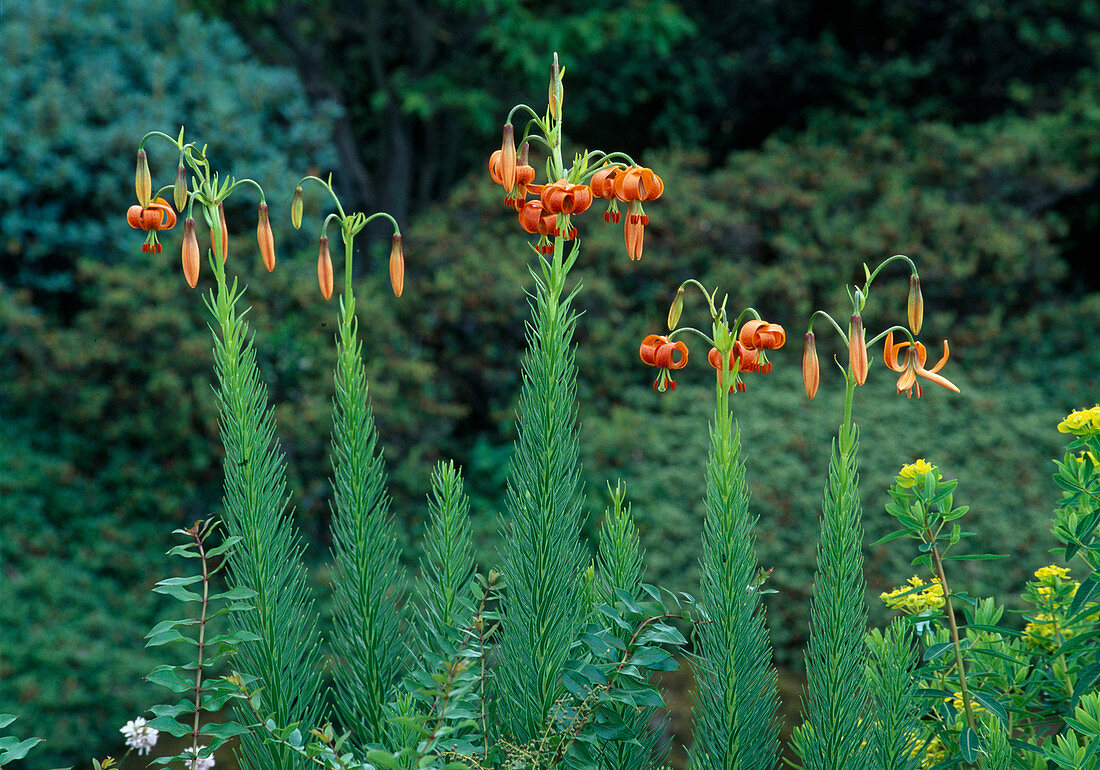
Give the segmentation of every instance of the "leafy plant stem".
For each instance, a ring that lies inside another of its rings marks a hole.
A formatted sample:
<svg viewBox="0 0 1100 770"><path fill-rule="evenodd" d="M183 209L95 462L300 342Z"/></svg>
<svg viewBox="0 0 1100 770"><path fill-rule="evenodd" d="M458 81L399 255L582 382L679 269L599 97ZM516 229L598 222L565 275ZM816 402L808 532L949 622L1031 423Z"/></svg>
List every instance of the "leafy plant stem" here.
<svg viewBox="0 0 1100 770"><path fill-rule="evenodd" d="M949 625L956 662L956 668L958 673L961 693L967 724L970 729L975 730L975 722L966 677L965 665L950 593L938 547L933 542L931 553L932 558L945 599L945 612Z"/></svg>
<svg viewBox="0 0 1100 770"><path fill-rule="evenodd" d="M199 748L198 743L200 724L200 713L202 709L202 685L203 663L209 594L209 566L203 541L197 526L192 532L197 546L202 568L202 597L200 613L197 649L197 661L195 679L195 708L193 718L192 741L192 755L197 757Z"/></svg>

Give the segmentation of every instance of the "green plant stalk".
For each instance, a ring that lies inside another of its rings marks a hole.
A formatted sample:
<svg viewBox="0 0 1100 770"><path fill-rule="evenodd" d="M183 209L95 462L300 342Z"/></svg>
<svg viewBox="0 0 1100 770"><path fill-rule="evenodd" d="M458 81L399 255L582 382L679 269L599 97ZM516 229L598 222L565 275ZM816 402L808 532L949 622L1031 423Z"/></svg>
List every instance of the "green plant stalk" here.
<svg viewBox="0 0 1100 770"><path fill-rule="evenodd" d="M750 513L744 463L740 454L739 432L729 406L729 390L716 380L716 410L711 432L711 450L707 466L707 485L700 601L710 621L698 628L696 640L695 743L691 750L691 767L695 770L727 770L733 768L772 768L779 762L778 678L771 664L772 657L757 580L758 563L753 532L757 521ZM721 381L729 384L732 372L724 371Z"/></svg>
<svg viewBox="0 0 1100 770"><path fill-rule="evenodd" d="M804 704L805 722L796 732L794 745L807 770L828 770L865 767L868 759L863 740L868 728L865 717L867 705L861 683L866 666L866 651L863 641L866 628L865 581L862 574L862 531L856 462L858 432L852 420L855 382L850 369L846 373L846 384L843 419L831 457L824 498L821 540L817 560L817 573L811 605L810 637L806 655L807 683Z"/></svg>
<svg viewBox="0 0 1100 770"><path fill-rule="evenodd" d="M222 259L210 257L218 287L206 300L219 329L214 336L222 442L225 447L225 526L228 535L243 538L230 557L230 581L256 591L253 610L234 614L235 627L257 634L262 640L240 646L237 660L243 674L261 680L263 706L278 724L315 724L321 711L317 621L301 561L302 547L287 509L285 459L275 445L275 423L243 314L236 310L244 292L227 283ZM292 753L272 746L256 734L241 736L241 767L256 770L286 770L304 765ZM215 253L221 255L221 233L214 227ZM210 206L207 211L217 221L217 207Z"/></svg>
<svg viewBox="0 0 1100 770"><path fill-rule="evenodd" d="M564 240L558 235L552 260L542 260L543 275L535 274L536 285L532 305L534 319L528 330L528 348L523 361L523 382L517 412L516 451L509 468L506 501L508 534L504 548L504 622L501 630L500 659L494 678L503 704L504 730L522 743L538 737L552 706L564 689L559 681L561 668L567 660L580 622L581 592L580 579L585 559L579 536L583 499L576 417L576 373L572 340L576 320L570 305L574 292L562 297L567 268L563 258Z"/></svg>
<svg viewBox="0 0 1100 770"><path fill-rule="evenodd" d="M967 725L972 730L976 729L972 706L966 678L965 663L950 593L938 547L933 542L931 552L932 559L945 599L945 614L949 625L962 698Z"/></svg>
<svg viewBox="0 0 1100 770"><path fill-rule="evenodd" d="M198 757L198 742L201 708L203 661L209 592L209 571L205 548L202 539L196 530L194 534L202 567L202 582L203 586L197 646L197 660L195 680L195 709L193 717L192 742L192 755Z"/></svg>
<svg viewBox="0 0 1100 770"><path fill-rule="evenodd" d="M368 384L354 312L355 300L351 285L353 235L344 230L345 264L345 285L338 331L332 440L332 458L334 498L332 503L334 618L331 647L340 664L335 668L334 681L345 729L351 731L357 746L381 742L386 733L385 705L390 696L391 685L404 673L407 660L407 626L399 606L402 582L395 530L390 516L384 464L369 400Z"/></svg>

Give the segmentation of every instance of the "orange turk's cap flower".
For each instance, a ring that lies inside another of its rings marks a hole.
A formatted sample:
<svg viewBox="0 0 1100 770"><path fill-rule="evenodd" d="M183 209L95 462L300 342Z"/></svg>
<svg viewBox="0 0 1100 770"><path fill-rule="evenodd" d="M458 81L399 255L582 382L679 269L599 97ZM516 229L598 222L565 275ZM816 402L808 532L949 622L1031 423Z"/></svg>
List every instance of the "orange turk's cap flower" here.
<svg viewBox="0 0 1100 770"><path fill-rule="evenodd" d="M299 229L302 221L304 204L303 199L303 190L301 186L297 186L293 195L291 209L291 218L292 224L295 229Z"/></svg>
<svg viewBox="0 0 1100 770"><path fill-rule="evenodd" d="M617 175L623 170L616 166L607 166L594 174L590 181L589 186L594 196L610 200L615 198L615 190L614 181Z"/></svg>
<svg viewBox="0 0 1100 770"><path fill-rule="evenodd" d="M624 239L628 255L632 261L641 259L644 239L644 225L639 205L635 200L629 203L626 219L624 219Z"/></svg>
<svg viewBox="0 0 1100 770"><path fill-rule="evenodd" d="M260 203L258 209L257 240L264 265L269 272L274 270L276 262L272 229L270 225L268 207L265 203Z"/></svg>
<svg viewBox="0 0 1100 770"><path fill-rule="evenodd" d="M392 287L396 297L401 297L403 292L404 278L404 262L402 236L398 234L393 235L389 264L389 273Z"/></svg>
<svg viewBox="0 0 1100 770"><path fill-rule="evenodd" d="M187 188L186 169L182 162L178 166L176 179L173 188L174 202L176 209L182 213L183 209L186 204L188 191Z"/></svg>
<svg viewBox="0 0 1100 770"><path fill-rule="evenodd" d="M759 347L756 340L756 336L757 330L765 325L765 322L761 320L750 320L743 325L738 335L738 342L747 349L754 349Z"/></svg>
<svg viewBox="0 0 1100 770"><path fill-rule="evenodd" d="M773 350L781 348L785 343L785 329L780 325L757 320L750 320L744 324L737 339L746 349L753 350L764 349Z"/></svg>
<svg viewBox="0 0 1100 770"><path fill-rule="evenodd" d="M330 255L327 236L321 236L319 243L319 254L317 270L318 279L321 292L325 300L329 300L333 292L333 282L334 278L332 261Z"/></svg>
<svg viewBox="0 0 1100 770"><path fill-rule="evenodd" d="M136 160L135 183L135 190L138 201L142 208L149 206L152 198L152 193L151 176L146 153L144 150L138 150Z"/></svg>
<svg viewBox="0 0 1100 770"><path fill-rule="evenodd" d="M514 129L511 123L504 125L501 152L501 183L504 187L506 192L511 193L516 181L515 171L516 167L516 153L514 141Z"/></svg>
<svg viewBox="0 0 1100 770"><path fill-rule="evenodd" d="M868 370L868 360L865 335L861 317L858 313L851 316L849 330L849 350L850 366L853 377L857 385L863 385L866 381Z"/></svg>
<svg viewBox="0 0 1100 770"><path fill-rule="evenodd" d="M196 288L200 267L200 257L199 248L195 231L195 219L187 218L184 225L184 236L182 250L182 266L186 281L191 288Z"/></svg>
<svg viewBox="0 0 1100 770"><path fill-rule="evenodd" d="M667 344L668 340L667 336L651 334L645 337L640 345L639 352L640 359L647 365L652 366L657 366L656 359L656 351L662 345Z"/></svg>
<svg viewBox="0 0 1100 770"><path fill-rule="evenodd" d="M914 273L910 278L910 284L907 305L907 312L909 327L913 334L918 334L922 328L924 306L919 277Z"/></svg>
<svg viewBox="0 0 1100 770"><path fill-rule="evenodd" d="M518 217L521 227L527 232L531 234L538 234L540 222L543 215L543 207L541 201L529 201L520 209Z"/></svg>
<svg viewBox="0 0 1100 770"><path fill-rule="evenodd" d="M663 194L664 186L663 181L650 168L634 166L615 176L613 183L614 193L619 200L626 202L655 200Z"/></svg>
<svg viewBox="0 0 1100 770"><path fill-rule="evenodd" d="M894 345L892 332L887 334L884 349L884 361L887 367L900 374L897 385L897 391L899 395L904 392L908 397L912 397L914 389L918 398L924 393L916 377L922 377L957 393L960 392L958 387L938 373L946 363L949 357L949 346L945 339L943 357L930 369L926 369L927 353L925 346L918 341L913 347L907 340ZM902 362L898 356L903 350L906 358Z"/></svg>
<svg viewBox="0 0 1100 770"><path fill-rule="evenodd" d="M805 343L802 362L802 374L807 395L809 399L813 399L818 389L820 376L818 359L815 338L813 332L808 332L805 336Z"/></svg>
<svg viewBox="0 0 1100 770"><path fill-rule="evenodd" d="M685 343L681 341L669 342L665 337L665 343L656 348L655 355L655 362L657 367L672 369L683 369L687 364L689 352ZM679 358L673 357L679 352Z"/></svg>
<svg viewBox="0 0 1100 770"><path fill-rule="evenodd" d="M175 224L177 220L175 212L169 204L161 197L144 207L136 205L129 207L127 214L128 225L136 229L141 229L146 231L171 229Z"/></svg>

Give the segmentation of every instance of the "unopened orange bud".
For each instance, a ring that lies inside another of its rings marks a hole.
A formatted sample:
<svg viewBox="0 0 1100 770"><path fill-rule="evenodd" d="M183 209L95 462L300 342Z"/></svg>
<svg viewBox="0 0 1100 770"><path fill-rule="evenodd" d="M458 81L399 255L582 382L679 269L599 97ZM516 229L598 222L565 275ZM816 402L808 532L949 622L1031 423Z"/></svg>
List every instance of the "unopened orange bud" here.
<svg viewBox="0 0 1100 770"><path fill-rule="evenodd" d="M805 387L808 398L813 399L818 389L820 377L819 365L814 334L808 331L805 337L805 343L802 364L802 373Z"/></svg>
<svg viewBox="0 0 1100 770"><path fill-rule="evenodd" d="M392 287L396 297L400 297L403 291L404 277L404 262L402 236L398 234L393 235L389 265L389 273Z"/></svg>
<svg viewBox="0 0 1100 770"><path fill-rule="evenodd" d="M303 213L303 190L300 185L294 191L291 208L291 216L292 224L295 229L299 229L301 225Z"/></svg>
<svg viewBox="0 0 1100 770"><path fill-rule="evenodd" d="M907 307L908 323L913 334L918 334L922 328L924 306L919 277L918 275L913 274L910 279L910 283Z"/></svg>
<svg viewBox="0 0 1100 770"><path fill-rule="evenodd" d="M199 248L195 231L195 220L191 218L186 218L184 228L184 235L182 251L182 265L185 278L191 288L196 288L200 267L200 259Z"/></svg>
<svg viewBox="0 0 1100 770"><path fill-rule="evenodd" d="M516 153L514 141L514 129L511 123L504 125L503 133L501 161L501 170L502 184L507 194L511 193L515 185L516 175Z"/></svg>
<svg viewBox="0 0 1100 770"><path fill-rule="evenodd" d="M274 271L276 260L274 249L273 235L269 220L268 206L262 202L259 206L259 212L257 230L257 239L264 265L269 272Z"/></svg>
<svg viewBox="0 0 1100 770"><path fill-rule="evenodd" d="M333 291L333 266L329 250L328 241L327 236L321 236L319 244L319 256L317 270L319 285L324 299L327 300L331 298Z"/></svg>
<svg viewBox="0 0 1100 770"><path fill-rule="evenodd" d="M857 385L863 385L866 381L868 370L868 359L865 336L861 317L858 313L851 316L849 330L849 354L851 371Z"/></svg>
<svg viewBox="0 0 1100 770"><path fill-rule="evenodd" d="M147 156L145 150L138 150L137 154L135 178L135 189L138 201L143 208L148 207L152 198L151 176L148 164Z"/></svg>
<svg viewBox="0 0 1100 770"><path fill-rule="evenodd" d="M182 213L187 201L188 189L187 191L186 169L182 161L177 168L177 174L173 189L174 201L176 210Z"/></svg>
<svg viewBox="0 0 1100 770"><path fill-rule="evenodd" d="M683 287L679 287L675 298L670 308L667 323L670 331L675 329L682 313L683 308L685 291Z"/></svg>

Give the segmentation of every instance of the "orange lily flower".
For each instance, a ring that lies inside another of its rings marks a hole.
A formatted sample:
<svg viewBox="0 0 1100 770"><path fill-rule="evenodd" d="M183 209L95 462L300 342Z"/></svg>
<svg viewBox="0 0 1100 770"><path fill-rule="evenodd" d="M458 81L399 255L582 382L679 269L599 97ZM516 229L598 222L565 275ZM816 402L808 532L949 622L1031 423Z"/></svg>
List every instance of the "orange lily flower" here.
<svg viewBox="0 0 1100 770"><path fill-rule="evenodd" d="M615 197L624 202L657 200L663 194L664 188L663 180L649 168L636 166L627 169L614 177L613 185Z"/></svg>
<svg viewBox="0 0 1100 770"><path fill-rule="evenodd" d="M550 240L550 236L557 226L557 216L553 214L546 214L541 201L533 200L526 203L519 212L518 218L521 226L528 233L540 235L539 250L541 254L549 254L553 252L553 244Z"/></svg>
<svg viewBox="0 0 1100 770"><path fill-rule="evenodd" d="M512 191L506 194L505 205L518 211L524 204L529 187L534 180L536 173L533 167L524 163L517 163L514 170L515 178L515 186ZM496 150L491 154L489 163L490 175L494 182L503 186L504 180L501 159L503 154L501 150Z"/></svg>
<svg viewBox="0 0 1100 770"><path fill-rule="evenodd" d="M654 383L654 389L663 392L667 389L676 390L676 382L671 378L670 370L684 368L687 364L689 352L685 343L681 341L670 342L667 336L651 334L644 338L639 349L640 358L647 365L661 368L658 376ZM676 353L680 353L679 358L673 358Z"/></svg>
<svg viewBox="0 0 1100 770"><path fill-rule="evenodd" d="M761 320L750 320L743 325L739 333L737 343L741 347L742 371L768 373L772 370L772 365L767 359L765 350L775 350L780 348L786 343L785 330L781 325L765 322Z"/></svg>
<svg viewBox="0 0 1100 770"><path fill-rule="evenodd" d="M604 217L605 222L618 224L621 218L615 196L614 179L624 170L617 166L607 166L594 174L589 184L593 196L609 200L608 208L605 212Z"/></svg>
<svg viewBox="0 0 1100 770"><path fill-rule="evenodd" d="M139 205L130 206L127 212L127 222L132 228L145 230L149 233L142 249L144 253L161 253L162 247L157 238L156 231L172 229L178 220L175 212L165 199L158 197L147 206L143 207Z"/></svg>
<svg viewBox="0 0 1100 770"><path fill-rule="evenodd" d="M915 388L918 399L922 394L922 389L917 379L918 375L957 393L961 391L953 383L937 373L946 363L949 357L948 341L944 340L944 353L940 360L930 369L925 369L927 354L925 346L918 341L913 346L907 340L894 345L892 331L886 337L884 349L884 361L887 367L900 374L897 384L897 391L899 395L904 392L911 398ZM898 355L904 350L905 354L904 362L899 361Z"/></svg>

